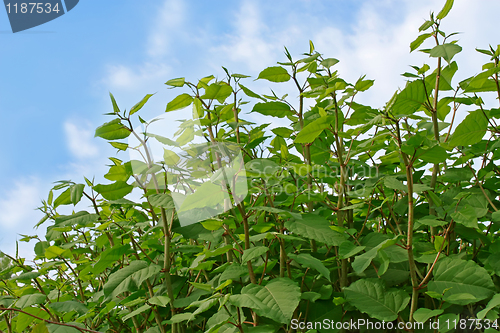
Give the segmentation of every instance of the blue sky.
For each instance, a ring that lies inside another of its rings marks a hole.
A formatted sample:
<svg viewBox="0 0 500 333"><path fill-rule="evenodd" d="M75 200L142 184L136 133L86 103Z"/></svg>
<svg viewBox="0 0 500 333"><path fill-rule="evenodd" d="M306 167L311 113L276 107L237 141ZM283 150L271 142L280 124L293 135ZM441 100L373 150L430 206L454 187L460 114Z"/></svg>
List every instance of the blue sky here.
<svg viewBox="0 0 500 333"><path fill-rule="evenodd" d="M308 50L308 41L313 39L317 50L326 56L338 58L340 75L352 82L362 75L375 80L375 86L362 97L362 102L380 108L405 81L400 74L408 70L408 65L420 65L429 60L425 54L409 53L409 43L418 36L418 28L431 11L439 12L445 0L321 0L255 1L107 0L82 0L72 11L53 21L23 32L12 34L5 11L0 9L0 138L0 250L13 255L18 234L44 234L45 227L33 231L32 226L42 217L35 209L46 196L54 181L65 179L82 182L83 176L100 178L106 171L107 158L117 153L102 140L93 138L95 128L110 119L102 114L111 110L108 92L114 93L120 107L128 109L148 93L157 93L144 108L144 119L162 114L166 104L181 91L168 90L163 83L172 78L184 76L193 81L208 75L223 76L222 65L234 72L256 76L263 69L285 59L282 51L285 45L296 58ZM465 50L457 56L460 79L478 73L486 59L474 51L474 47L484 48L500 43L496 25L500 4L497 0L468 1L458 0L442 28L447 32L460 31L459 43ZM246 85L259 92L268 94L269 84L249 80ZM33 243L22 244L21 255L31 257ZM70 213L73 207L67 207L60 212ZM279 92L286 88L272 86Z"/></svg>

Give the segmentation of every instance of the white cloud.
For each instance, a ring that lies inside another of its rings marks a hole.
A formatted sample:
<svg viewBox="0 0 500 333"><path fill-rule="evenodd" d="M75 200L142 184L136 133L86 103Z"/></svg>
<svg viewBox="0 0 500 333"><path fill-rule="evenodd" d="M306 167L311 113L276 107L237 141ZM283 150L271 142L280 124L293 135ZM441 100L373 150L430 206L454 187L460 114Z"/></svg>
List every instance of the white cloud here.
<svg viewBox="0 0 500 333"><path fill-rule="evenodd" d="M136 91L145 87L155 85L157 90L158 85L164 82L165 78L170 71L169 67L161 63L157 64L147 62L138 66L112 65L108 65L106 76L103 81L104 85L111 91Z"/></svg>
<svg viewBox="0 0 500 333"><path fill-rule="evenodd" d="M183 29L179 29L183 24L185 16L185 9L182 1L178 0L165 0L155 20L152 31L148 38L148 42L147 51L150 56L155 57L163 56L168 53L171 40L170 36L182 33Z"/></svg>
<svg viewBox="0 0 500 333"><path fill-rule="evenodd" d="M98 148L94 141L94 133L92 127L89 125L85 126L77 125L73 122L67 120L64 124L64 129L66 137L68 147L70 151L73 155L79 159L83 159L92 158L97 156L99 152Z"/></svg>

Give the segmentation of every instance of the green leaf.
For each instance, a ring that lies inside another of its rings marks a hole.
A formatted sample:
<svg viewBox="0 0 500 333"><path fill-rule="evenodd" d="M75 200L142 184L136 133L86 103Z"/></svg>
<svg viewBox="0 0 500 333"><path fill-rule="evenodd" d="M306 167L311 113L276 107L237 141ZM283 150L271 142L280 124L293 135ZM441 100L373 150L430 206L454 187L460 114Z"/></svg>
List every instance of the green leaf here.
<svg viewBox="0 0 500 333"><path fill-rule="evenodd" d="M349 303L356 307L360 311L367 314L371 317L383 321L392 321L397 319L399 312L405 309L409 302L410 298L408 294L402 290L386 290L381 280L362 279L352 283L349 287L344 288L345 296Z"/></svg>
<svg viewBox="0 0 500 333"><path fill-rule="evenodd" d="M326 58L328 59L324 59L321 63L321 65L327 68L329 68L333 66L339 62L340 61L334 58Z"/></svg>
<svg viewBox="0 0 500 333"><path fill-rule="evenodd" d="M482 310L477 313L477 318L479 319L483 319L490 310L500 305L500 294L495 294L492 298L488 303L486 307Z"/></svg>
<svg viewBox="0 0 500 333"><path fill-rule="evenodd" d="M70 192L71 202L75 205L81 200L85 186L84 184L76 184L72 186L71 185Z"/></svg>
<svg viewBox="0 0 500 333"><path fill-rule="evenodd" d="M116 114L120 113L120 110L118 106L117 105L116 101L114 97L111 93L109 93L112 103L114 113Z"/></svg>
<svg viewBox="0 0 500 333"><path fill-rule="evenodd" d="M427 34L422 34L417 37L410 45L410 52L412 52L416 49L427 39L432 36L432 33L425 33Z"/></svg>
<svg viewBox="0 0 500 333"><path fill-rule="evenodd" d="M167 112L182 109L190 105L193 101L193 97L186 93L183 93L175 98L167 104L166 111Z"/></svg>
<svg viewBox="0 0 500 333"><path fill-rule="evenodd" d="M130 276L136 282L137 286L141 286L145 281L155 276L160 272L162 268L158 265L154 264L150 264L150 265L142 269L140 269Z"/></svg>
<svg viewBox="0 0 500 333"><path fill-rule="evenodd" d="M93 189L100 194L107 200L115 200L123 198L133 190L133 186L128 184L123 181L118 181L112 184L106 185L99 184L94 186Z"/></svg>
<svg viewBox="0 0 500 333"><path fill-rule="evenodd" d="M149 303L155 305L161 306L162 307L166 307L169 305L170 299L168 296L154 296L149 299L148 300Z"/></svg>
<svg viewBox="0 0 500 333"><path fill-rule="evenodd" d="M297 255L293 254L289 254L288 257L294 260L301 265L310 268L314 269L317 271L328 280L331 282L330 276L330 272L324 265L320 260L308 254L301 254Z"/></svg>
<svg viewBox="0 0 500 333"><path fill-rule="evenodd" d="M280 66L275 66L273 67L269 67L260 72L258 78L256 79L265 79L272 82L285 82L289 80L290 80L290 76L285 68L284 68Z"/></svg>
<svg viewBox="0 0 500 333"><path fill-rule="evenodd" d="M288 116L293 115L293 113L290 108L290 106L282 102L278 102L274 101L275 102L256 103L253 108L251 112L257 112L261 114L281 118Z"/></svg>
<svg viewBox="0 0 500 333"><path fill-rule="evenodd" d="M358 274L363 272L370 264L377 255L379 251L384 249L397 243L399 236L391 239L387 239L382 242L365 253L356 257L353 263L352 262L352 267Z"/></svg>
<svg viewBox="0 0 500 333"><path fill-rule="evenodd" d="M79 302L75 301L67 301L63 302L54 302L50 303L49 307L58 312L63 313L74 311L81 315L85 314L89 311L87 307L83 304Z"/></svg>
<svg viewBox="0 0 500 333"><path fill-rule="evenodd" d="M23 309L32 305L36 304L40 304L44 303L47 297L46 295L40 294L29 294L20 297L15 304L17 308Z"/></svg>
<svg viewBox="0 0 500 333"><path fill-rule="evenodd" d="M303 220L287 221L284 226L291 232L307 238L309 239L313 239L319 242L324 243L330 246L338 246L346 239L343 235L335 231L330 228L330 223L322 217L314 215L309 214L307 215L303 215Z"/></svg>
<svg viewBox="0 0 500 333"><path fill-rule="evenodd" d="M181 78L177 78L168 80L165 84L174 87L182 87L185 83L185 78L183 77Z"/></svg>
<svg viewBox="0 0 500 333"><path fill-rule="evenodd" d="M107 300L129 290L130 291L134 283L132 277L137 271L142 269L147 268L148 264L144 261L132 261L129 265L111 274L108 279L103 288L104 294Z"/></svg>
<svg viewBox="0 0 500 333"><path fill-rule="evenodd" d="M453 213L451 215L455 222L463 225L469 228L478 228L478 224L476 214L476 212L474 208L468 205L467 204L464 208L460 209Z"/></svg>
<svg viewBox="0 0 500 333"><path fill-rule="evenodd" d="M144 106L151 96L155 95L153 94L147 94L143 99L132 107L129 113L131 115L139 111Z"/></svg>
<svg viewBox="0 0 500 333"><path fill-rule="evenodd" d="M61 205L65 205L70 204L72 203L71 198L71 189L69 188L63 192L55 199L53 204L54 208L56 208Z"/></svg>
<svg viewBox="0 0 500 333"><path fill-rule="evenodd" d="M125 321L137 315L150 309L152 307L148 304L145 304L140 307L126 315L121 319L124 321Z"/></svg>
<svg viewBox="0 0 500 333"><path fill-rule="evenodd" d="M264 101L265 103L266 99L265 99L256 93L252 91L246 87L238 83L239 86L248 97L251 97L260 99Z"/></svg>
<svg viewBox="0 0 500 333"><path fill-rule="evenodd" d="M164 149L164 156L163 154L165 164L169 166L173 166L177 164L180 160L180 157L174 152L170 150L166 149Z"/></svg>
<svg viewBox="0 0 500 333"><path fill-rule="evenodd" d="M455 304L464 305L491 297L494 293L495 288L492 280L488 272L473 261L469 261L457 259L443 258L437 262L434 271L434 279L428 283L428 290L440 294L444 294L443 300ZM473 295L474 299L464 299L452 297L451 296L465 293Z"/></svg>
<svg viewBox="0 0 500 333"><path fill-rule="evenodd" d="M149 201L153 207L157 207L166 209L170 209L174 208L174 203L172 198L170 194L165 193L162 193L158 194L153 194L149 196L148 197Z"/></svg>
<svg viewBox="0 0 500 333"><path fill-rule="evenodd" d="M232 87L225 83L213 83L215 84L211 84L205 91L205 94L200 97L202 99L213 99L217 100L221 103L223 103L226 99L228 97L233 93Z"/></svg>
<svg viewBox="0 0 500 333"><path fill-rule="evenodd" d="M61 256L66 253L70 251L69 250L63 249L57 246L49 246L45 251L45 255L46 259L52 259Z"/></svg>
<svg viewBox="0 0 500 333"><path fill-rule="evenodd" d="M457 53L458 53L462 51L462 47L456 44L446 43L447 44L438 45L431 49L430 54L431 57L435 57L436 58L441 57L447 61L449 64L451 60Z"/></svg>
<svg viewBox="0 0 500 333"><path fill-rule="evenodd" d="M449 142L450 146L458 146L462 145L466 146L474 144L479 142L485 136L488 125L488 122L486 118L483 114L481 110L475 110L477 111L470 112L464 120L458 125Z"/></svg>
<svg viewBox="0 0 500 333"><path fill-rule="evenodd" d="M430 310L432 309L423 308L419 308L414 312L414 316L415 321L424 323L428 321L431 317L434 317L439 315L443 313L444 310L440 309Z"/></svg>
<svg viewBox="0 0 500 333"><path fill-rule="evenodd" d="M331 116L325 117L320 117L304 127L299 133L295 139L295 143L311 143L320 135L322 131L328 128L333 124L335 124L335 117Z"/></svg>
<svg viewBox="0 0 500 333"><path fill-rule="evenodd" d="M122 124L120 119L115 119L98 127L95 132L95 137L100 137L107 140L115 140L124 139L128 137L132 132Z"/></svg>
<svg viewBox="0 0 500 333"><path fill-rule="evenodd" d="M33 327L33 329L29 332L32 333L49 333L49 331L47 327L44 322L42 322Z"/></svg>
<svg viewBox="0 0 500 333"><path fill-rule="evenodd" d="M438 145L436 145L431 148L426 150L421 154L417 156L420 159L426 162L431 163L440 163L445 161L449 157L446 150L442 147Z"/></svg>
<svg viewBox="0 0 500 333"><path fill-rule="evenodd" d="M450 11L453 5L454 1L455 0L447 0L443 8L438 14L436 17L438 19L442 19L446 17Z"/></svg>
<svg viewBox="0 0 500 333"><path fill-rule="evenodd" d="M295 310L299 304L301 297L300 287L292 280L285 278L277 278L263 286L254 284L250 284L244 287L241 292L243 294L253 295L264 304L266 308L262 310L258 309L253 310L259 315L268 318L280 323L289 324Z"/></svg>
<svg viewBox="0 0 500 333"><path fill-rule="evenodd" d="M392 114L396 116L410 115L416 112L423 104L426 101L427 95L431 90L430 87L425 88L424 85L425 83L420 80L414 80L416 81L409 82L406 86L397 96L392 107Z"/></svg>
<svg viewBox="0 0 500 333"><path fill-rule="evenodd" d="M252 247L243 251L243 254L241 260L243 262L247 262L259 257L269 251L269 248L264 246L258 246L256 247Z"/></svg>

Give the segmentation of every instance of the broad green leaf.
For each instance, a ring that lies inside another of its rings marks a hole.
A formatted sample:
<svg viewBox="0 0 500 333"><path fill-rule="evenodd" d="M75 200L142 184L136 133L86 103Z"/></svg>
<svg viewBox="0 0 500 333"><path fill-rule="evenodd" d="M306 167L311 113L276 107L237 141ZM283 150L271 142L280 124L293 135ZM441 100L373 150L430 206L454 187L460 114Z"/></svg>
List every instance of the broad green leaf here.
<svg viewBox="0 0 500 333"><path fill-rule="evenodd" d="M241 277L248 274L248 269L247 265L241 265L237 263L233 263L230 265L223 271L219 280L220 281L232 280L236 280Z"/></svg>
<svg viewBox="0 0 500 333"><path fill-rule="evenodd" d="M107 200L115 200L120 199L127 195L133 190L133 186L128 184L123 181L118 181L112 184L106 185L99 184L94 186L93 189L100 194Z"/></svg>
<svg viewBox="0 0 500 333"><path fill-rule="evenodd" d="M255 311L255 310L264 311L268 310L268 308L256 295L250 294L246 293L248 294L241 294L231 295L229 299L229 302L238 307L244 307L249 308Z"/></svg>
<svg viewBox="0 0 500 333"><path fill-rule="evenodd" d="M264 286L254 284L250 284L244 287L241 292L243 294L253 295L263 303L267 307L263 310L255 309L254 310L258 315L269 318L280 323L289 324L295 310L299 304L301 297L300 287L294 282L286 278L276 278L268 283Z"/></svg>
<svg viewBox="0 0 500 333"><path fill-rule="evenodd" d="M285 82L289 80L290 80L290 76L285 68L284 68L280 66L275 66L273 67L269 67L260 72L258 78L256 79L265 79L272 82Z"/></svg>
<svg viewBox="0 0 500 333"><path fill-rule="evenodd" d="M22 296L16 301L16 307L23 309L32 305L44 303L47 298L47 296L42 294L30 294Z"/></svg>
<svg viewBox="0 0 500 333"><path fill-rule="evenodd" d="M335 117L331 116L325 117L320 117L304 127L299 133L295 139L295 143L311 143L320 135L322 131L328 128L333 124L335 124Z"/></svg>
<svg viewBox="0 0 500 333"><path fill-rule="evenodd" d="M441 57L447 61L449 64L451 60L457 53L458 53L462 51L462 47L456 44L446 43L447 44L438 45L431 49L430 54L431 57Z"/></svg>
<svg viewBox="0 0 500 333"><path fill-rule="evenodd" d="M98 274L104 271L105 269L113 267L116 261L118 261L122 256L128 252L130 248L129 244L118 244L108 248L99 255L99 261L95 263L92 270L94 274Z"/></svg>
<svg viewBox="0 0 500 333"><path fill-rule="evenodd" d="M95 133L95 137L100 137L107 140L115 140L124 139L128 137L132 132L122 124L120 119L115 119L111 121L102 125L96 129Z"/></svg>
<svg viewBox="0 0 500 333"><path fill-rule="evenodd" d="M330 223L322 217L308 214L309 215L304 215L302 220L287 221L284 226L291 232L299 235L309 239L313 239L319 242L324 243L330 246L338 246L346 239L342 234L332 230L330 227Z"/></svg>
<svg viewBox="0 0 500 333"><path fill-rule="evenodd" d="M149 98L153 96L155 94L147 94L143 99L132 107L129 114L131 115L139 111L146 103L149 99Z"/></svg>
<svg viewBox="0 0 500 333"><path fill-rule="evenodd" d="M438 145L436 145L431 148L423 151L421 154L417 155L418 158L426 162L431 163L441 163L445 161L449 157L446 150L442 147Z"/></svg>
<svg viewBox="0 0 500 333"><path fill-rule="evenodd" d="M428 290L440 294L444 294L443 300L455 304L464 305L491 297L494 293L494 285L488 272L473 261L462 260L458 259L443 258L437 262L434 271L434 279L428 283ZM472 294L475 300L465 299L455 299L450 297L459 294Z"/></svg>
<svg viewBox="0 0 500 333"><path fill-rule="evenodd" d="M328 59L324 59L321 63L321 65L327 68L329 68L333 66L339 62L340 61L334 58L326 58Z"/></svg>
<svg viewBox="0 0 500 333"><path fill-rule="evenodd" d="M83 304L79 302L75 301L67 301L63 302L53 302L49 304L50 308L58 312L63 313L74 311L81 315L82 315L88 312L88 308Z"/></svg>
<svg viewBox="0 0 500 333"><path fill-rule="evenodd" d="M255 247L252 247L243 251L243 254L241 260L243 262L251 261L251 260L259 257L269 251L269 248L264 246L259 246Z"/></svg>
<svg viewBox="0 0 500 333"><path fill-rule="evenodd" d="M66 226L84 226L97 221L100 217L96 214L91 214L86 211L81 211L71 215L61 215L55 219L55 225L59 227Z"/></svg>
<svg viewBox="0 0 500 333"><path fill-rule="evenodd" d="M317 271L324 277L328 280L331 281L330 276L330 272L320 260L314 257L309 254L297 254L299 255L292 254L288 254L288 257L294 260L303 266L314 269Z"/></svg>
<svg viewBox="0 0 500 333"><path fill-rule="evenodd" d="M474 144L480 141L484 136L486 132L488 126L488 122L486 118L483 114L481 110L475 110L477 111L470 112L464 120L458 125L449 142L450 146L458 146L463 145L465 146Z"/></svg>
<svg viewBox="0 0 500 333"><path fill-rule="evenodd" d="M165 193L162 193L158 194L153 194L148 197L148 199L152 206L166 209L170 209L174 208L174 203L172 198L170 194Z"/></svg>
<svg viewBox="0 0 500 333"><path fill-rule="evenodd" d="M454 1L455 0L447 0L443 8L438 14L436 17L438 19L442 19L446 17L450 11L453 5Z"/></svg>
<svg viewBox="0 0 500 333"><path fill-rule="evenodd" d="M357 246L353 244L353 243L349 241L346 241L341 244L340 243L339 251L339 255L342 259L346 259L351 257L364 250L365 246Z"/></svg>
<svg viewBox="0 0 500 333"><path fill-rule="evenodd" d="M282 102L272 101L273 102L257 103L255 104L251 112L257 112L261 114L266 115L272 116L280 118L286 117L288 115L294 115L290 108L290 106Z"/></svg>
<svg viewBox="0 0 500 333"><path fill-rule="evenodd" d="M175 98L167 104L166 111L167 112L168 112L181 109L186 107L190 105L193 101L193 97L186 93L183 93Z"/></svg>
<svg viewBox="0 0 500 333"><path fill-rule="evenodd" d="M195 317L195 315L191 313L179 313L181 314L176 314L169 320L173 323L178 323L186 321L190 321L194 319Z"/></svg>
<svg viewBox="0 0 500 333"><path fill-rule="evenodd" d="M396 116L411 115L417 111L423 104L426 100L427 94L429 94L431 90L430 86L426 89L424 86L425 83L420 80L414 80L416 81L409 82L406 86L397 96L392 107L392 114Z"/></svg>
<svg viewBox="0 0 500 333"><path fill-rule="evenodd" d="M150 266L140 269L130 276L136 282L137 286L141 286L143 282L155 276L160 272L162 268L158 265L152 264L148 265Z"/></svg>
<svg viewBox="0 0 500 333"><path fill-rule="evenodd" d="M345 296L348 302L362 312L367 314L371 317L385 321L392 321L397 319L398 313L405 309L409 302L410 298L408 294L402 290L386 290L382 282L383 281L372 279L362 279L352 283L349 287L344 288Z"/></svg>
<svg viewBox="0 0 500 333"><path fill-rule="evenodd" d="M25 330L35 319L32 315L36 316L43 319L49 319L50 317L48 313L44 310L39 308L38 308L29 307L22 310L28 313L19 313L19 315L15 317L17 318L16 322L15 329L17 333L23 333L27 331Z"/></svg>
<svg viewBox="0 0 500 333"><path fill-rule="evenodd" d="M136 272L142 269L147 268L148 265L146 261L137 261L132 261L129 265L111 274L103 288L106 299L109 299L127 291L130 291L134 283L132 277Z"/></svg>
<svg viewBox="0 0 500 333"><path fill-rule="evenodd" d="M460 209L450 215L453 218L456 223L459 223L469 228L478 228L478 224L476 214L476 212L474 208L468 205L467 204L464 208Z"/></svg>
<svg viewBox="0 0 500 333"><path fill-rule="evenodd" d="M224 83L218 84L220 83L215 83L213 84L212 84L206 89L205 94L200 97L202 99L215 99L222 103L226 100L225 99L231 95L233 91L231 87L228 84Z"/></svg>

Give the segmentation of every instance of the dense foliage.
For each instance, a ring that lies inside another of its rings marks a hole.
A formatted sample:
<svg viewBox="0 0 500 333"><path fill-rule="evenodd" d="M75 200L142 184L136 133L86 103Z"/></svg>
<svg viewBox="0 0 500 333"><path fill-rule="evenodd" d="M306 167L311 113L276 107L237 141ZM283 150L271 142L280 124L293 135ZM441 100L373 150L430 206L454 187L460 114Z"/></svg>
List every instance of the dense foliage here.
<svg viewBox="0 0 500 333"><path fill-rule="evenodd" d="M454 1L447 0L445 7L420 27L421 35L410 45L413 52L425 42L433 47L419 50L429 54L432 65L414 66L407 83L381 110L357 103L357 96L375 83L362 77L356 83L347 83L335 69L336 59L323 57L311 42L308 54L296 61L286 49L286 62L264 69L257 78L275 83L292 82L296 88L291 97L259 94L245 87L245 75L227 73L225 80L206 77L193 84L180 77L165 84L184 91L166 106L167 113L192 106L195 120L183 121L174 140L134 128L151 125L136 114L153 95L148 95L128 111L120 110L112 95L112 119L97 129L96 134L121 151L144 149L144 162L113 159L106 177L112 184L58 182L41 208L46 216L36 226L47 226L46 236L35 244L35 263L28 265L23 258L0 259L0 332L252 332L294 332L312 322L344 323L360 319L387 324L426 322L423 331L449 331L478 328L494 330L500 307L500 212L499 127L500 109L486 103L488 93L500 98L500 48L478 49L487 61L477 75L455 83L458 64L452 59L462 48L441 29L441 21L448 13ZM183 211L213 213L201 223L181 223L170 180L184 189L195 186L198 194ZM154 141L166 145L163 162L152 161L146 143ZM86 202L90 209L60 216L58 207ZM256 125L243 119L250 108L266 121ZM272 128L273 116L289 122L290 126ZM122 140L135 135L136 147ZM206 139L206 145L192 143L195 137ZM141 192L141 199L133 201L131 193ZM204 186L210 170L217 174ZM180 180L183 171L189 171L191 178ZM323 326L318 332L340 331ZM226 147L239 148L233 156ZM233 184L243 184L244 194Z"/></svg>

